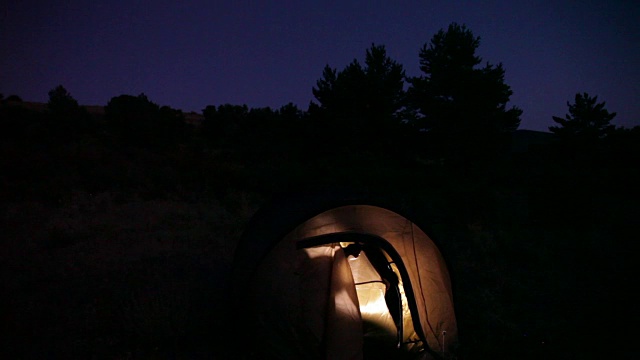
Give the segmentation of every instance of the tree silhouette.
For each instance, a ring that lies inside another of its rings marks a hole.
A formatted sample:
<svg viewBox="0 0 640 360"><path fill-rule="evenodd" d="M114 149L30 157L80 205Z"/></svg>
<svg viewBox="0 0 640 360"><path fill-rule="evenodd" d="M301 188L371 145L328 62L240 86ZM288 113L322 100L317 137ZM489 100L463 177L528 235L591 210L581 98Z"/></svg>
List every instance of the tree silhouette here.
<svg viewBox="0 0 640 360"><path fill-rule="evenodd" d="M105 108L105 117L110 128L113 133L129 144L145 145L170 145L181 139L185 133L185 126L184 116L180 110L176 110L166 106L161 107L149 100L145 94L134 96L124 94L111 99Z"/></svg>
<svg viewBox="0 0 640 360"><path fill-rule="evenodd" d="M67 141L87 135L96 129L96 124L84 107L79 106L78 101L74 99L64 86L59 85L48 92L49 99L47 103L48 112L47 116L51 121L49 135L63 141Z"/></svg>
<svg viewBox="0 0 640 360"><path fill-rule="evenodd" d="M299 107L291 102L287 104L280 107L276 112L278 116L282 122L288 125L292 125L301 121L305 118L306 114L305 112L298 108Z"/></svg>
<svg viewBox="0 0 640 360"><path fill-rule="evenodd" d="M154 117L159 110L159 106L152 102L143 94L136 96L123 94L112 98L107 104L105 108L105 117L111 130L115 135L128 142L134 143L138 141L142 142L148 140L148 131L152 125Z"/></svg>
<svg viewBox="0 0 640 360"><path fill-rule="evenodd" d="M513 91L504 81L504 69L501 63L495 66L489 63L482 67L478 67L482 60L476 53L480 43L480 37L476 37L466 26L451 23L446 31L442 29L432 37L430 43L424 45L419 52L420 68L424 75L409 79L410 86L408 90L411 105L417 110L418 118L412 123L418 130L426 132L431 150L439 156L447 158L477 158L500 149L501 140L507 139L509 134L518 128L522 111L516 107L506 108Z"/></svg>
<svg viewBox="0 0 640 360"><path fill-rule="evenodd" d="M42 134L47 134L51 131L43 130L44 118L43 113L21 106L16 106L10 103L11 96L0 101L0 140L14 141L21 142L25 144L32 143L38 143L43 138Z"/></svg>
<svg viewBox="0 0 640 360"><path fill-rule="evenodd" d="M48 109L53 113L58 114L70 114L78 110L79 108L78 102L71 95L61 84L56 87L48 92L49 100L47 104Z"/></svg>
<svg viewBox="0 0 640 360"><path fill-rule="evenodd" d="M22 103L23 101L21 97L17 95L13 94L11 95L10 95L5 99L5 103L6 102L12 103L10 102L17 103Z"/></svg>
<svg viewBox="0 0 640 360"><path fill-rule="evenodd" d="M202 125L202 130L206 137L213 141L215 145L221 146L225 146L233 143L232 138L236 137L246 122L249 116L249 109L247 105L242 105L222 104L217 107L213 105L207 106L203 111L204 119Z"/></svg>
<svg viewBox="0 0 640 360"><path fill-rule="evenodd" d="M311 116L325 124L332 124L332 131L338 131L351 136L379 135L388 131L401 122L399 114L404 104L404 79L405 73L402 65L391 59L388 55L384 46L372 44L370 48L366 50L364 67L356 58L340 72L328 65L324 68L322 78L318 81L312 91L319 104L312 103L309 109Z"/></svg>
<svg viewBox="0 0 640 360"><path fill-rule="evenodd" d="M553 121L561 126L552 126L548 129L562 139L578 139L589 140L602 139L613 131L615 126L610 124L611 120L616 116L616 113L610 113L605 108L605 102L597 103L597 96L591 97L587 92L575 94L574 104L567 102L569 113L563 118L553 116Z"/></svg>

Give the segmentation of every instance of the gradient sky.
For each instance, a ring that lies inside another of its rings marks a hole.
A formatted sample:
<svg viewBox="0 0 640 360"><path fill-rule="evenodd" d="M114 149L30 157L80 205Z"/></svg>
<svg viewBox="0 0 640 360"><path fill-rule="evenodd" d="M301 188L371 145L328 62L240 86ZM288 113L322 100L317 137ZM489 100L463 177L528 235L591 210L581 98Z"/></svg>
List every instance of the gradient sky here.
<svg viewBox="0 0 640 360"><path fill-rule="evenodd" d="M373 44L385 45L390 56L405 67L407 75L420 76L418 51L437 31L453 22L467 25L481 41L478 53L485 62L504 64L507 82L513 91L510 104L523 108L521 129L546 130L554 124L550 116L564 116L576 93L586 92L605 102L607 110L618 114L612 123L630 128L640 124L640 1L373 1L180 1L145 0L87 1L0 0L0 92L6 96L15 94L27 101L47 101L49 89L61 84L83 105L105 105L115 95L145 93L153 102L182 110L199 112L208 105L230 104L277 108L291 102L306 110L310 101L314 101L312 90L327 64L340 70L355 58L363 62L365 50Z"/></svg>

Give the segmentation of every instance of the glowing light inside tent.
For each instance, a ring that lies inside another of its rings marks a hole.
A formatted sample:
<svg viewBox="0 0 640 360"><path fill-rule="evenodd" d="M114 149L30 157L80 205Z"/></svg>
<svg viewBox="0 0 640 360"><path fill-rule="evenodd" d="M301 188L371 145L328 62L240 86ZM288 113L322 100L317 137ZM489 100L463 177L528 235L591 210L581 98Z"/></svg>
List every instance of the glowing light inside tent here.
<svg viewBox="0 0 640 360"><path fill-rule="evenodd" d="M385 300L385 294L387 286L373 266L364 252L361 252L357 257L349 255L349 264L351 268L355 283L356 291L366 336L371 337L387 339L391 341L395 339L397 332L396 327Z"/></svg>

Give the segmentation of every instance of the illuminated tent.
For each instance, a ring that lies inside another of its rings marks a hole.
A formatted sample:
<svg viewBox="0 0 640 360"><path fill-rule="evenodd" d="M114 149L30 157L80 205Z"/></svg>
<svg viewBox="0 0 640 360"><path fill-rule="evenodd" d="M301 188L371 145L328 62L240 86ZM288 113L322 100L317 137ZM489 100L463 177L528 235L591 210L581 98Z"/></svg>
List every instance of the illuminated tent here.
<svg viewBox="0 0 640 360"><path fill-rule="evenodd" d="M354 198L335 200L294 197L287 203L280 203L261 210L254 217L236 251L235 268L235 303L239 308L241 331L254 340L252 351L264 358L297 359L354 359L389 358L426 359L448 357L457 339L457 328L449 274L441 253L434 242L416 224L392 210Z"/></svg>

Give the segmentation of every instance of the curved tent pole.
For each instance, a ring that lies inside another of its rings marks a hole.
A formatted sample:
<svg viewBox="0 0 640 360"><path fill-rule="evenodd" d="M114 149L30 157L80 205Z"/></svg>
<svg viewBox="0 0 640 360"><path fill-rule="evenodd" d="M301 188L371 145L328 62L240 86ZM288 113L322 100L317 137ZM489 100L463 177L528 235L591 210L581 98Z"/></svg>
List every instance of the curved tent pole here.
<svg viewBox="0 0 640 360"><path fill-rule="evenodd" d="M338 232L320 235L301 239L296 241L296 249L300 249L340 242L351 242L378 246L388 253L391 258L398 268L406 291L408 305L412 318L413 325L417 335L423 343L427 352L438 358L441 357L439 353L430 348L419 320L419 314L414 296L413 288L408 273L400 255L398 253L388 241L381 237L373 234L353 231L347 231L345 232Z"/></svg>

